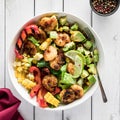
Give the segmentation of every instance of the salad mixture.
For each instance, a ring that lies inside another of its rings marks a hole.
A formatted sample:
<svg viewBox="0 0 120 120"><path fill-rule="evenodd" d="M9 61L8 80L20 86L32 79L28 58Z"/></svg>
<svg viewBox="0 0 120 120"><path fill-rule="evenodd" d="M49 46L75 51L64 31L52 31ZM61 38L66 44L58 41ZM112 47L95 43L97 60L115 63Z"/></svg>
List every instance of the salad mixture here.
<svg viewBox="0 0 120 120"><path fill-rule="evenodd" d="M47 107L57 107L62 104L68 104L76 100L81 98L90 88L96 81L95 75L96 73L96 66L95 66L99 59L99 55L98 50L93 46L95 45L94 40L88 38L86 34L80 29L79 24L75 22L73 23L68 22L67 16L57 17L55 14L50 16L46 16L41 18L37 21L25 27L21 32L16 42L15 49L15 53L16 57L13 65L14 67L15 75L19 83L26 89L27 89L29 94L30 94L31 98L36 97L37 103L38 101L39 106L44 108Z"/></svg>

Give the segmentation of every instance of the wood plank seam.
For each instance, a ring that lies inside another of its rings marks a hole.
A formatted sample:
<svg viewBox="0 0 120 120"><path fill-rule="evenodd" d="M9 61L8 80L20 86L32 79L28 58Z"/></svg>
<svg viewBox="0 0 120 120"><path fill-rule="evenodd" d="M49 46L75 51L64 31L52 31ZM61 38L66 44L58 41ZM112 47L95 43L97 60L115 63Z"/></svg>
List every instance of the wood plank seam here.
<svg viewBox="0 0 120 120"><path fill-rule="evenodd" d="M6 88L6 62L7 64L6 59L6 0L4 0L4 62L5 60L4 65L4 88Z"/></svg>

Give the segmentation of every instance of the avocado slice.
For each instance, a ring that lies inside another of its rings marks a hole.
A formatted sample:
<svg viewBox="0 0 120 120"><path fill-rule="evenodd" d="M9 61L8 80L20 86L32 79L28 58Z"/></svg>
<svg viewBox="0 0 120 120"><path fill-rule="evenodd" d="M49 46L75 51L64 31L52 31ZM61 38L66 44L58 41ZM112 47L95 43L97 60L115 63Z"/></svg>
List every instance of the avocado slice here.
<svg viewBox="0 0 120 120"><path fill-rule="evenodd" d="M62 26L66 24L67 23L67 19L66 16L64 16L60 18L59 19L60 26L61 24Z"/></svg>
<svg viewBox="0 0 120 120"><path fill-rule="evenodd" d="M68 43L64 46L63 51L67 51L75 48L75 43L74 42L70 42Z"/></svg>
<svg viewBox="0 0 120 120"><path fill-rule="evenodd" d="M95 75L90 75L87 77L88 83L89 81L89 86L84 86L84 91L85 93L91 88L94 83L95 85L96 79L94 76Z"/></svg>
<svg viewBox="0 0 120 120"><path fill-rule="evenodd" d="M71 27L70 29L74 31L78 30L78 27L79 29L78 23L74 23Z"/></svg>
<svg viewBox="0 0 120 120"><path fill-rule="evenodd" d="M88 72L95 75L96 73L96 68L94 64L91 64L87 66L89 67Z"/></svg>
<svg viewBox="0 0 120 120"><path fill-rule="evenodd" d="M86 40L85 36L79 31L71 31L71 40L75 42L81 42Z"/></svg>
<svg viewBox="0 0 120 120"><path fill-rule="evenodd" d="M81 76L81 78L85 78L90 74L86 71L88 70L83 70Z"/></svg>
<svg viewBox="0 0 120 120"><path fill-rule="evenodd" d="M87 66L88 65L92 63L93 59L94 58L90 57L90 55L89 55L85 57L86 61Z"/></svg>
<svg viewBox="0 0 120 120"><path fill-rule="evenodd" d="M88 41L88 40L84 43L84 47L87 49L89 49L93 46L93 42L92 41Z"/></svg>
<svg viewBox="0 0 120 120"><path fill-rule="evenodd" d="M94 84L96 81L95 77L93 76L95 75L89 75L87 78L90 84L90 86Z"/></svg>

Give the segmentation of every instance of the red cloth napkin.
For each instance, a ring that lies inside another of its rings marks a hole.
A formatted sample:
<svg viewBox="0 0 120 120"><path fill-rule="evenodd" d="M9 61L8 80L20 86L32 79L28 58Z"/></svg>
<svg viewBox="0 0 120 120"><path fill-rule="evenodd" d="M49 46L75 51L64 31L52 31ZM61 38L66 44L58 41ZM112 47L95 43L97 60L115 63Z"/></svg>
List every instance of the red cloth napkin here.
<svg viewBox="0 0 120 120"><path fill-rule="evenodd" d="M19 100L14 96L13 95L9 89L5 88L0 88L0 120L24 120L20 114L17 110L19 105L20 105L20 100Z"/></svg>

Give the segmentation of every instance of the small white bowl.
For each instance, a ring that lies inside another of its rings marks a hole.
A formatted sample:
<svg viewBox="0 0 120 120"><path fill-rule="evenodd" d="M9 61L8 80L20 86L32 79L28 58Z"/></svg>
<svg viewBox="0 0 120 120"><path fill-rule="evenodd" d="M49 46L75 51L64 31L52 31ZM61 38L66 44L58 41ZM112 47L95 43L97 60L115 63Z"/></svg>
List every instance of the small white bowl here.
<svg viewBox="0 0 120 120"><path fill-rule="evenodd" d="M76 106L81 104L87 100L87 99L91 97L98 87L98 81L96 81L96 82L81 99L76 100L73 102L67 105L62 105L56 108L41 108L36 101L36 98L31 99L29 93L28 95L28 91L18 83L14 73L13 64L13 63L15 59L15 54L14 52L16 41L19 35L21 30L26 26L39 20L41 17L46 16L53 14L56 14L58 17L63 16L67 16L67 20L72 23L73 22L77 22L82 30L92 37L95 37L92 39L95 39L96 44L99 51L100 57L98 64L98 71L101 71L103 67L104 59L104 55L102 46L99 38L95 31L85 22L80 18L73 16L73 15L62 12L54 12L56 13L52 12L54 13L48 13L37 16L28 21L27 23L23 25L19 31L18 31L13 40L11 44L10 48L8 52L8 69L10 77L10 79L13 85L19 94L27 101L33 105L38 107L41 109L50 110L62 110L69 109Z"/></svg>

